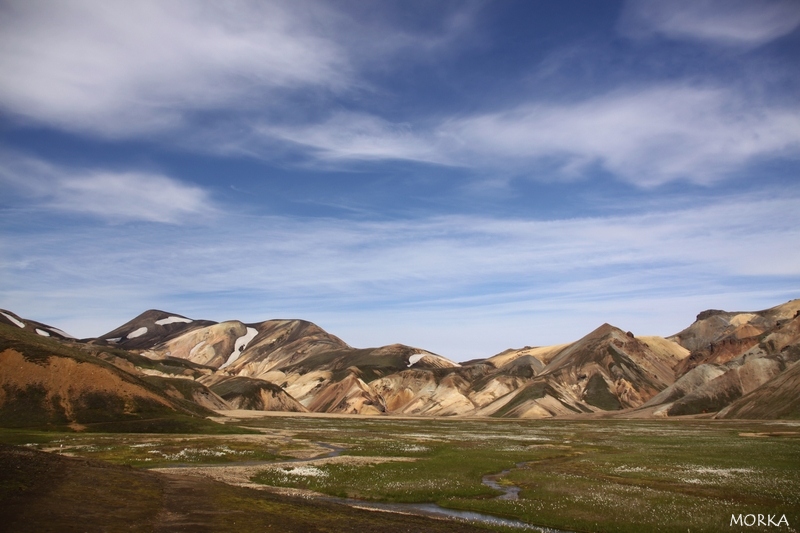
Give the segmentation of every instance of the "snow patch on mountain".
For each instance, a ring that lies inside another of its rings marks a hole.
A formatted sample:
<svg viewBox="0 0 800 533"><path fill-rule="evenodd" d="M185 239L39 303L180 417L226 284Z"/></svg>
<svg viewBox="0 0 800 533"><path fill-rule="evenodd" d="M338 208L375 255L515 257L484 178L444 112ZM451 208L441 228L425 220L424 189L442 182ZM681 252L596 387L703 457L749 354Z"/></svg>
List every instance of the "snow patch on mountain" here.
<svg viewBox="0 0 800 533"><path fill-rule="evenodd" d="M443 362L447 366L451 366L460 367L461 365L445 358L428 352L413 354L409 358L408 367L411 367L426 357L433 360L437 360Z"/></svg>
<svg viewBox="0 0 800 533"><path fill-rule="evenodd" d="M141 336L148 332L148 328L146 327L141 327L127 335L127 338L130 339L136 338Z"/></svg>
<svg viewBox="0 0 800 533"><path fill-rule="evenodd" d="M418 353L420 354L415 354L409 357L409 360L408 367L410 367L419 362L426 354L422 353Z"/></svg>
<svg viewBox="0 0 800 533"><path fill-rule="evenodd" d="M21 328L25 328L25 324L12 316L3 312L2 315L4 316L9 320L16 325Z"/></svg>
<svg viewBox="0 0 800 533"><path fill-rule="evenodd" d="M48 327L48 329L52 332L65 338L71 339L75 339L76 338L72 336L57 328L52 327Z"/></svg>
<svg viewBox="0 0 800 533"><path fill-rule="evenodd" d="M190 323L194 320L186 318L175 316L171 316L157 321L154 324L162 326L174 323Z"/></svg>
<svg viewBox="0 0 800 533"><path fill-rule="evenodd" d="M43 330L38 328L35 329L35 330L37 334L38 334L41 336L49 337L51 336L49 332Z"/></svg>
<svg viewBox="0 0 800 533"><path fill-rule="evenodd" d="M235 343L234 350L230 355L225 363L219 367L221 369L226 367L235 362L244 350L249 342L253 340L258 333L258 332L255 328L247 327L247 333L243 336L238 338Z"/></svg>

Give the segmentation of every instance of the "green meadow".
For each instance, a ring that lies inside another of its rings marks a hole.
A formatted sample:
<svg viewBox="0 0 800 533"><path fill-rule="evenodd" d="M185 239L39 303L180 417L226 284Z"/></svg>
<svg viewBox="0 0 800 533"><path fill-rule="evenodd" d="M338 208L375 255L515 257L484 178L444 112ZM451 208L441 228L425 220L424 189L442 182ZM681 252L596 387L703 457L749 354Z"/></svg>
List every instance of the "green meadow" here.
<svg viewBox="0 0 800 533"><path fill-rule="evenodd" d="M654 531L674 532L731 530L732 515L772 515L776 521L785 516L783 531L797 530L800 525L800 424L789 422L743 422L700 420L615 421L609 420L524 420L333 417L292 416L252 418L235 422L254 431L238 435L178 435L130 433L58 433L0 429L0 441L142 468L172 466L251 465L250 481L270 487L307 491L328 496L394 504L434 503L443 508L473 511L563 530L623 532ZM515 499L483 482L489 474L501 488L515 488ZM774 526L755 526L746 530L776 531Z"/></svg>

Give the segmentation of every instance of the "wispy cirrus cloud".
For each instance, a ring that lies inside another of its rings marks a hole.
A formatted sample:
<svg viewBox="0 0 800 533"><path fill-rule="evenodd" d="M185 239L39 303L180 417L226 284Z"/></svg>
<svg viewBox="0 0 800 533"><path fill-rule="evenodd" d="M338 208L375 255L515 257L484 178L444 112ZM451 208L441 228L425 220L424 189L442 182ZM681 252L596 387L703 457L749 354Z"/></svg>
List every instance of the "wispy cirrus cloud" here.
<svg viewBox="0 0 800 533"><path fill-rule="evenodd" d="M800 108L773 106L725 89L668 83L645 87L620 90L569 103L527 102L508 109L456 119L444 124L437 133L450 149L480 164L501 160L520 167L526 165L535 169L537 162L547 162L566 178L580 177L587 167L598 165L624 180L640 186L653 186L676 180L698 183L712 183L760 157L794 155L800 152Z"/></svg>
<svg viewBox="0 0 800 533"><path fill-rule="evenodd" d="M666 335L687 324L655 307L660 300L702 302L729 301L731 294L741 294L741 279L775 299L788 295L786 281L800 277L800 239L797 190L736 198L643 214L541 221L480 216L441 216L410 220L360 221L221 215L215 226L161 226L145 233L123 225L71 230L69 242L61 242L46 230L7 235L3 242L3 305L27 316L42 316L36 305L57 309L68 300L70 309L86 309L88 319L107 294L116 294L126 307L118 309L120 323L148 307L164 308L199 318L260 320L290 315L341 324L348 341L361 346L384 334L384 342L402 341L436 349L445 344L464 346L466 356L490 355L467 350L470 341L481 347L483 332L461 330L460 341L453 326L490 315L497 324L508 318L521 329L512 337L492 340L510 345L575 340L563 328L575 328L573 315L583 315L581 327L595 326L604 321L629 321L618 325ZM453 339L398 338L386 332L388 314L409 325L423 316L451 325ZM382 309L381 329L359 333L360 317L368 321L373 309ZM74 335L100 334L75 330ZM521 324L536 319L527 330Z"/></svg>
<svg viewBox="0 0 800 533"><path fill-rule="evenodd" d="M657 35L673 39L708 42L717 44L749 47L763 44L784 36L800 26L800 4L790 0L674 0L667 2L647 0L628 0L618 26L622 34L634 38L644 38Z"/></svg>
<svg viewBox="0 0 800 533"><path fill-rule="evenodd" d="M317 158L324 161L347 161L408 160L440 164L453 164L449 154L434 142L432 133L429 129L415 128L410 123L394 123L373 115L357 112L338 112L322 122L302 125L262 125L255 128L258 135L258 142L269 142L273 139L294 144L304 150L308 150Z"/></svg>
<svg viewBox="0 0 800 533"><path fill-rule="evenodd" d="M322 29L336 23L339 17L324 5L314 2L237 2L218 4L178 1L172 2L5 2L0 24L0 69L5 73L0 82L0 104L5 111L47 125L101 135L124 136L173 129L181 125L191 111L250 108L266 103L269 96L282 89L315 88L335 90L352 84L352 70L345 51L323 31L312 31L312 25Z"/></svg>
<svg viewBox="0 0 800 533"><path fill-rule="evenodd" d="M665 83L617 90L579 100L563 102L528 100L503 109L450 118L424 127L393 123L372 115L340 112L323 122L289 127L262 128L257 142L266 142L264 137L293 142L321 161L404 160L468 167L486 171L511 171L549 180L585 178L597 166L623 180L642 187L651 187L678 180L700 184L711 184L761 158L795 156L800 152L800 107L790 107L749 98L734 90L717 87L674 83Z"/></svg>
<svg viewBox="0 0 800 533"><path fill-rule="evenodd" d="M101 2L90 0L30 2L11 0L0 8L0 109L20 119L68 131L115 138L151 136L160 132L185 130L196 121L198 114L226 113L225 120L246 124L253 115L279 120L306 98L313 109L333 96L351 91L371 91L370 83L363 77L363 69L382 69L387 62L397 63L418 52L443 53L469 28L475 9L469 6L452 11L437 28L427 33L400 27L392 20L360 15L361 8L311 0L258 2L248 0L220 3L177 1ZM202 126L211 127L208 118Z"/></svg>
<svg viewBox="0 0 800 533"><path fill-rule="evenodd" d="M139 172L126 172L118 173L103 171L90 171L59 180L51 196L45 202L46 206L56 210L94 216L104 219L116 221L145 221L165 223L176 223L196 217L206 218L213 215L216 210L211 204L208 193L199 187L185 184L163 175Z"/></svg>
<svg viewBox="0 0 800 533"><path fill-rule="evenodd" d="M141 171L115 171L95 168L81 169L62 167L37 159L4 152L0 169L0 181L8 194L23 198L28 209L41 212L53 211L78 214L115 222L141 221L177 224L199 216L208 217L218 212L206 190L198 186L187 184L163 174Z"/></svg>

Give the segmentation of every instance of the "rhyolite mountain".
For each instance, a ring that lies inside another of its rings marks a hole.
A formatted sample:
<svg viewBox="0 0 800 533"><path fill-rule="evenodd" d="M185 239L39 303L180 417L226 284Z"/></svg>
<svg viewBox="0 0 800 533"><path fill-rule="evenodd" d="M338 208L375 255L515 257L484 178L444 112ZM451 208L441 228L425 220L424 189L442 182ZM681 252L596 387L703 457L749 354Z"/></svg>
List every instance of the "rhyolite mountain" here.
<svg viewBox="0 0 800 533"><path fill-rule="evenodd" d="M214 414L211 409L227 408L227 403L195 379L211 369L202 369L180 360L151 361L146 358L121 350L108 351L101 348L76 342L58 342L63 335L48 335L50 328L36 322L35 327L15 315L4 312L6 320L0 322L0 427L43 427L80 430L90 428L101 431L137 431L156 432L208 428L213 425L204 419Z"/></svg>
<svg viewBox="0 0 800 533"><path fill-rule="evenodd" d="M703 311L692 325L670 337L639 337L606 323L575 342L554 346L509 349L492 357L458 363L423 349L397 344L374 348L355 348L316 325L302 320L270 320L254 323L201 321L153 309L100 337L78 341L50 326L24 319L8 311L0 311L0 322L68 345L90 347L93 354L136 376L177 380L192 384L197 403L211 409L244 409L331 413L540 418L563 416L614 416L661 417L686 415L755 418L800 418L798 361L800 357L800 299L765 310L750 312Z"/></svg>
<svg viewBox="0 0 800 533"><path fill-rule="evenodd" d="M800 300L793 300L767 310L752 312L728 312L713 310L701 312L694 324L669 338L692 349L692 353L677 366L679 377L677 381L649 401L645 407L660 406L653 413L657 415L668 416L720 412L719 416L733 417L738 413L757 412L738 408L724 409L744 396L754 393L752 398L761 397L758 418L800 418L796 401L793 410L779 402L767 402L763 391L773 390L772 398L779 398L782 392L793 386L791 380L778 379L800 360Z"/></svg>

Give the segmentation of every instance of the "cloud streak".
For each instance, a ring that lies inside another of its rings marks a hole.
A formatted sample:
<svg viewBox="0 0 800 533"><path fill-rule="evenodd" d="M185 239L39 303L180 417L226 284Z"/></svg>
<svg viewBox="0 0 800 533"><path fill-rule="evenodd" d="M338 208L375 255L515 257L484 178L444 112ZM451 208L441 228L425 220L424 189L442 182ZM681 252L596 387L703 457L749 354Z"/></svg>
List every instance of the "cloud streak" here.
<svg viewBox="0 0 800 533"><path fill-rule="evenodd" d="M258 320L295 313L303 318L341 321L347 315L348 331L357 329L358 319L378 310L409 324L414 316L438 315L456 323L461 316L532 317L556 330L570 323L570 313L591 315L587 321L612 320L601 312L600 303L622 309L625 301L646 301L724 298L740 293L740 279L769 292L800 276L800 249L786 244L800 242L797 194L781 197L733 198L717 203L650 214L546 221L451 216L402 221L370 222L257 217L244 221L232 216L219 226L129 232L124 225L73 232L69 242L60 243L48 232L9 236L5 239L2 294L6 306L21 314L40 317L44 308L58 308L68 300L70 309L96 309L106 294L114 294L126 304L119 311L122 322L147 307L159 307L201 318ZM628 318L651 332L667 334L657 322L663 313L652 311L653 319ZM542 309L553 309L552 316L540 317ZM358 333L348 341L363 345ZM540 342L532 337L524 343Z"/></svg>
<svg viewBox="0 0 800 533"><path fill-rule="evenodd" d="M6 2L0 22L0 68L5 73L0 82L0 105L7 112L52 126L107 136L128 136L174 129L184 124L190 112L223 108L250 109L264 104L280 90L306 88L338 90L351 84L352 70L345 52L336 42L309 29L314 23L323 29L341 18L317 2L272 2L268 4L248 2L217 4L178 1L165 3L152 1L112 3L76 1L36 3L26 2Z"/></svg>
<svg viewBox="0 0 800 533"><path fill-rule="evenodd" d="M0 8L0 109L19 119L88 135L115 138L144 137L177 130L189 135L199 116L216 118L215 112L238 113L237 122L246 124L253 115L279 122L300 105L313 108L339 95L377 90L362 76L364 70L385 68L386 63L400 64L422 52L429 56L445 53L470 26L475 10L468 5L445 16L440 27L425 32L403 29L390 20L358 16L359 6L333 8L330 3L313 0L259 2L244 0L222 3L176 1L102 2L90 0L28 2L11 0Z"/></svg>
<svg viewBox="0 0 800 533"><path fill-rule="evenodd" d="M678 180L699 184L710 184L721 180L750 163L766 157L796 156L800 151L800 108L763 103L727 89L679 84L662 84L615 91L572 102L528 101L506 109L447 119L437 125L416 129L408 124L395 124L364 113L339 113L323 123L289 128L262 129L262 134L293 142L323 160L404 160L521 173L547 180L585 178L597 166L630 183L644 187L651 187Z"/></svg>
<svg viewBox="0 0 800 533"><path fill-rule="evenodd" d="M355 112L338 112L322 123L303 125L281 126L268 125L256 128L260 142L268 142L272 139L288 142L312 152L314 156L324 161L356 161L407 160L439 164L452 164L448 154L431 142L431 133L425 130L417 131L408 123L393 123L373 115Z"/></svg>
<svg viewBox="0 0 800 533"><path fill-rule="evenodd" d="M628 0L619 23L621 34L635 38L645 38L658 35L672 39L709 42L728 46L747 47L762 45L788 34L800 26L800 7L796 2L781 0L675 0L668 2L641 0Z"/></svg>
<svg viewBox="0 0 800 533"><path fill-rule="evenodd" d="M213 217L218 212L205 189L179 181L162 174L140 171L113 171L101 169L84 169L64 168L39 160L5 152L0 168L0 179L7 191L25 199L30 209L35 211L50 210L87 216L113 222L125 222L138 221L179 224L197 217Z"/></svg>
<svg viewBox="0 0 800 533"><path fill-rule="evenodd" d="M536 165L537 161L552 161L563 177L579 177L588 166L599 165L624 180L640 186L653 186L676 180L698 183L709 183L720 180L733 171L760 157L796 154L800 151L800 109L768 106L725 89L669 84L635 89L620 90L571 103L530 102L511 109L454 120L442 126L438 133L455 150L485 166L499 159L516 163L518 167Z"/></svg>

